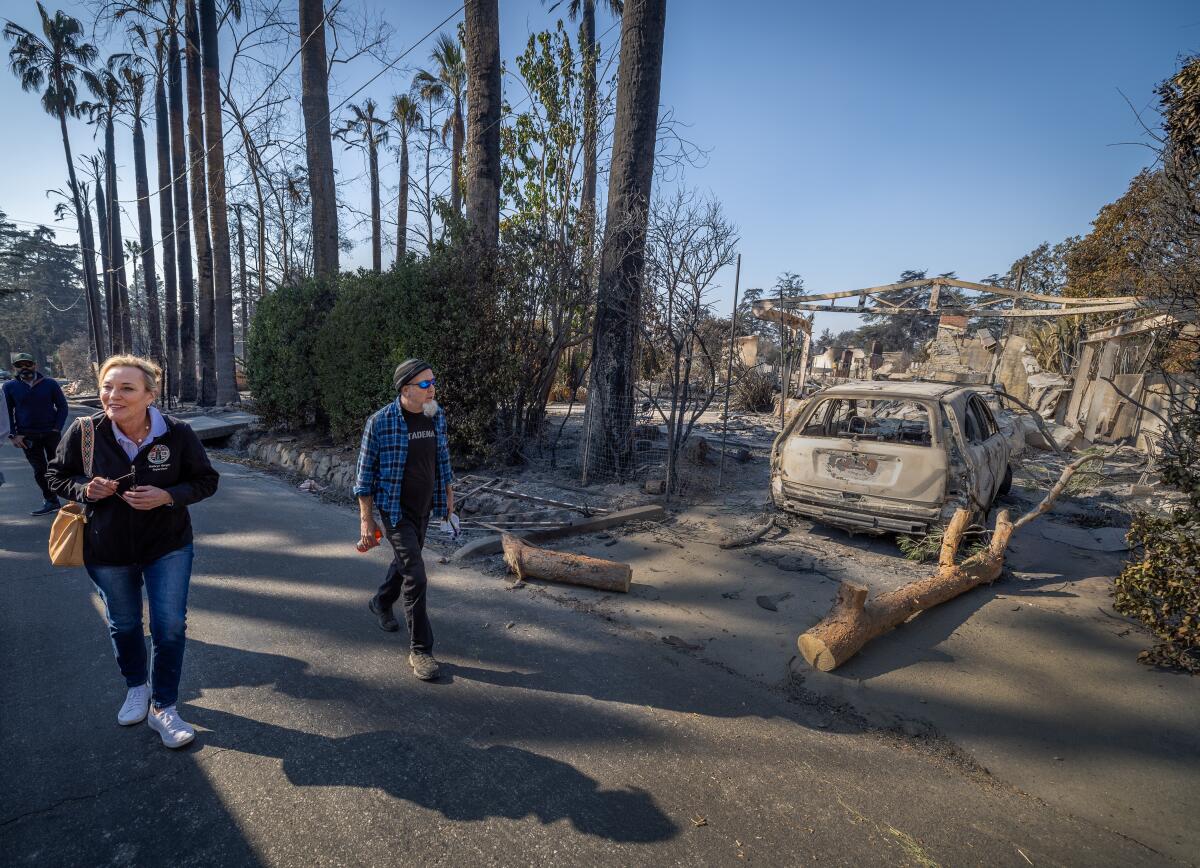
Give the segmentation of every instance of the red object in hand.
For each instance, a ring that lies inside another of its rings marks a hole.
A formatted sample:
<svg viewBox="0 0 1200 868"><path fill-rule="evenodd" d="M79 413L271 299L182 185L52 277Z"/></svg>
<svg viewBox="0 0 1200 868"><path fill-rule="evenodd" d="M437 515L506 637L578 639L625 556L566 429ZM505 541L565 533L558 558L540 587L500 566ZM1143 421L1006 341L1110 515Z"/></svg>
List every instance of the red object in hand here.
<svg viewBox="0 0 1200 868"><path fill-rule="evenodd" d="M361 553L365 553L369 549L360 542L356 544L357 550ZM377 543L382 540L382 534L380 530L376 529L374 533L374 537Z"/></svg>

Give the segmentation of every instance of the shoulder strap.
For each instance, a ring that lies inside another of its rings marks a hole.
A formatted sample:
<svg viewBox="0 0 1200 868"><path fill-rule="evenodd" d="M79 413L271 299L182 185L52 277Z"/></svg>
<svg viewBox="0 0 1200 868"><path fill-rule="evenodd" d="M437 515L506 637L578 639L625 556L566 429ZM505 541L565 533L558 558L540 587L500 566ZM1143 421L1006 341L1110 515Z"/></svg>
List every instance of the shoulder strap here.
<svg viewBox="0 0 1200 868"><path fill-rule="evenodd" d="M80 418L82 442L82 451L84 475L91 477L93 473L94 443L94 423L91 415Z"/></svg>

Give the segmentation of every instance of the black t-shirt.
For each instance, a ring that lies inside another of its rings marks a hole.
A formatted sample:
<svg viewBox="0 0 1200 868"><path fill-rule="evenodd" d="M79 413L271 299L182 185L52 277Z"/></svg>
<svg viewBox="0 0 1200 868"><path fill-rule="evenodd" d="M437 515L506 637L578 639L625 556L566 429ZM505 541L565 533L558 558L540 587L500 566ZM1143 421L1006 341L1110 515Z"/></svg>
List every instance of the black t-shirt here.
<svg viewBox="0 0 1200 868"><path fill-rule="evenodd" d="M434 490L437 480L436 462L437 458L437 443L434 419L427 417L422 413L413 413L402 409L404 420L408 434L408 448L402 483L401 504L403 512L415 517L423 517L429 514L432 508Z"/></svg>

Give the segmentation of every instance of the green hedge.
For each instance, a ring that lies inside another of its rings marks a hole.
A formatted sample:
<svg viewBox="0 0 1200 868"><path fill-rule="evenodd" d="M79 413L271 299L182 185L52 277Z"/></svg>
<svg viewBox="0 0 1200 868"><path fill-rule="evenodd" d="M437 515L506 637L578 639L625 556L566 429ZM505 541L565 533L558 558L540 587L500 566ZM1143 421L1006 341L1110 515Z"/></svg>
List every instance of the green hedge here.
<svg viewBox="0 0 1200 868"><path fill-rule="evenodd" d="M298 285L283 287L259 300L248 336L246 350L246 373L258 413L267 424L294 427L324 424L323 414L313 380L313 348L328 311L333 307L335 292L327 283L309 281Z"/></svg>
<svg viewBox="0 0 1200 868"><path fill-rule="evenodd" d="M515 365L509 352L508 318L501 312L494 257L462 247L446 247L421 260L409 259L381 275L366 271L341 275L333 292L313 282L275 292L262 301L252 325L247 353L251 389L267 423L293 425L318 424L340 441L356 441L368 416L395 397L391 376L398 362L413 355L430 361L439 380L438 399L446 408L455 463L485 459L495 449L498 407L513 385Z"/></svg>

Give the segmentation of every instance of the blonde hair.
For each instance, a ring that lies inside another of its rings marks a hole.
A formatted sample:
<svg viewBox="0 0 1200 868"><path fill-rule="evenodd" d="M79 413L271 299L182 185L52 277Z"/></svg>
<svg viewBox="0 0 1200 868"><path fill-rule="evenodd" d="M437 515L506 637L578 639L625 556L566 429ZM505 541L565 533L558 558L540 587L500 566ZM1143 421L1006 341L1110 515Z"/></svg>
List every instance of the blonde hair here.
<svg viewBox="0 0 1200 868"><path fill-rule="evenodd" d="M152 360L130 354L109 356L102 365L99 372L99 385L102 385L107 373L112 369L118 367L136 367L143 373L147 390L151 392L157 396L160 392L160 385L162 372L160 367Z"/></svg>

